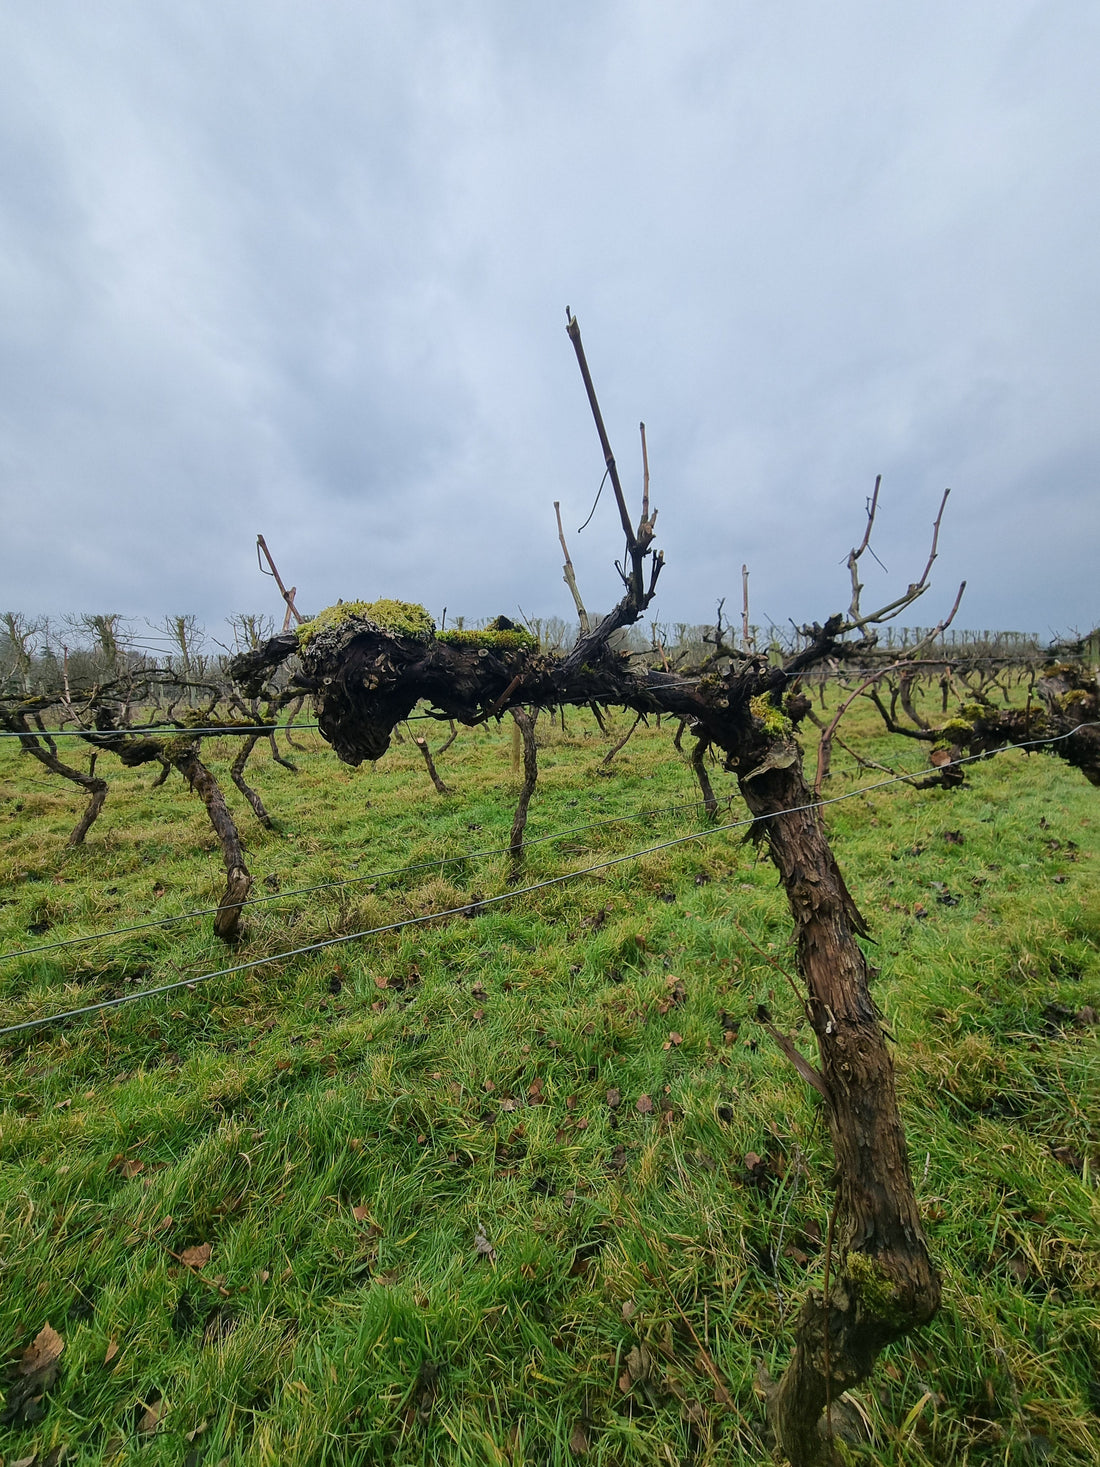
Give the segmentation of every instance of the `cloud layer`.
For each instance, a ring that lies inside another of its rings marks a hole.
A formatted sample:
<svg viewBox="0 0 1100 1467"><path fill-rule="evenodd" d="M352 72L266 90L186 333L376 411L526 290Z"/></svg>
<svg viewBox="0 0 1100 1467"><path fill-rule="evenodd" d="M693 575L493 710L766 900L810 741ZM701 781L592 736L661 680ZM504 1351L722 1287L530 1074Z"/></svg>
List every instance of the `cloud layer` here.
<svg viewBox="0 0 1100 1467"><path fill-rule="evenodd" d="M953 487L934 588L914 619L935 620L967 577L962 624L1047 630L1097 622L1098 341L1095 83L1100 17L1087 7L1005 0L999 6L739 3L449 4L296 6L281 0L144 5L8 7L0 77L0 294L0 493L3 497L0 603L31 612L114 608L136 616L278 607L254 562L261 530L307 609L344 597L394 595L466 615L569 612L551 506L559 498L571 533L587 515L603 466L564 326L566 304L576 310L625 482L639 482L637 420L646 419L665 570L661 617L696 622L751 569L755 619L821 618L846 600L843 565L876 473L885 475L874 593L888 599L921 569L941 489ZM606 502L572 550L590 604L613 599L617 522Z"/></svg>

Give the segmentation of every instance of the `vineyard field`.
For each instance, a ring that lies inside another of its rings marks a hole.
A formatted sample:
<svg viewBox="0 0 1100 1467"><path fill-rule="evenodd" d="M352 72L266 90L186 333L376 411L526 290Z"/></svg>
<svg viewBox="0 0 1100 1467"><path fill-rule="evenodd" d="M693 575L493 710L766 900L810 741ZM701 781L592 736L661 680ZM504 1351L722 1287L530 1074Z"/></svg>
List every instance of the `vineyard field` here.
<svg viewBox="0 0 1100 1467"><path fill-rule="evenodd" d="M291 772L258 746L248 773L275 825L268 831L232 798L255 883L236 947L211 933L221 869L205 808L176 775L155 791L150 768L104 767L111 793L84 846L66 848L80 797L0 740L0 953L1 1027L120 998L120 1006L2 1037L0 1338L7 1360L0 1461L172 1464L752 1464L769 1458L758 1372L782 1373L801 1299L824 1275L832 1157L819 1102L757 1018L761 1004L812 1061L812 1035L799 1029L787 901L727 772L709 769L720 808L708 820L689 759L672 748L675 721L640 726L608 765L603 761L634 715L612 714L606 735L586 710L538 718L539 774L518 883L506 850L520 778L509 724L463 730L438 761L449 795L433 789L412 731L439 747L447 726L415 721L378 765L341 766L316 732L297 732ZM877 1002L894 1043L900 1099L922 1215L945 1288L935 1321L884 1354L871 1381L833 1408L854 1460L879 1463L1100 1463L1100 807L1095 790L1059 759L1014 749L971 765L963 788L917 790L834 750L823 818L847 881L872 930ZM843 736L867 761L917 771L926 750L899 744L856 707ZM202 755L220 779L236 748L210 737ZM141 990L184 981L191 985L131 1002ZM450 912L344 943L339 938Z"/></svg>

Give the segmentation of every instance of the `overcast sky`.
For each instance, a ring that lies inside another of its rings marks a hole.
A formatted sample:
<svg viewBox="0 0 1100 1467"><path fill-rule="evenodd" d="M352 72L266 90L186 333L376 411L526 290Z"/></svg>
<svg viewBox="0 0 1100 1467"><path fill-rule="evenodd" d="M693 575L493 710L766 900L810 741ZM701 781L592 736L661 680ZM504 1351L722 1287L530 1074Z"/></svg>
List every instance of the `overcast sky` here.
<svg viewBox="0 0 1100 1467"><path fill-rule="evenodd" d="M665 570L655 608L663 620L705 621L722 594L739 603L741 562L750 565L754 621L821 618L847 604L846 550L861 536L865 501L879 472L884 488L867 594L888 600L922 569L939 494L953 488L931 591L906 619L929 625L970 582L958 625L1052 632L1100 621L1100 430L1097 417L1100 7L1080 0L929 0L918 6L867 0L609 0L290 3L286 0L0 0L0 606L36 613L116 610L136 618L283 609L254 557L261 530L304 609L379 595L424 602L436 615L571 614L551 505L560 499L583 594L594 608L616 600L621 533L609 494L580 537L604 466L564 321L575 310L625 486L640 488L639 420L645 419Z"/></svg>

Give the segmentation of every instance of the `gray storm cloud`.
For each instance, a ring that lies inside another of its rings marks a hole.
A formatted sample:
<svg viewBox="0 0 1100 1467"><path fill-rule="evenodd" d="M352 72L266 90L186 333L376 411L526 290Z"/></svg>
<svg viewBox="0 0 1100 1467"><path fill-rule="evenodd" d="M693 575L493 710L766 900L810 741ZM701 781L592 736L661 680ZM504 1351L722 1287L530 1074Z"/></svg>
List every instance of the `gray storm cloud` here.
<svg viewBox="0 0 1100 1467"><path fill-rule="evenodd" d="M946 608L963 576L971 584L961 624L1047 630L1095 624L1100 442L1094 408L1100 335L1096 283L1099 15L1073 4L883 6L738 3L370 6L68 4L7 8L0 71L0 374L0 604L31 612L113 608L138 617L192 609L209 621L272 601L254 565L255 534L262 529L308 608L351 596L395 595L467 615L568 612L551 505L558 498L572 532L588 513L603 466L564 327L566 304L577 312L624 479L638 482L637 420L647 421L665 572L660 615L702 621L750 563L756 616L782 621L826 615L846 599L843 566L876 473L883 472L880 589L894 591L920 569L941 489L953 488L927 621ZM608 505L571 548L590 604L611 599L619 537Z"/></svg>

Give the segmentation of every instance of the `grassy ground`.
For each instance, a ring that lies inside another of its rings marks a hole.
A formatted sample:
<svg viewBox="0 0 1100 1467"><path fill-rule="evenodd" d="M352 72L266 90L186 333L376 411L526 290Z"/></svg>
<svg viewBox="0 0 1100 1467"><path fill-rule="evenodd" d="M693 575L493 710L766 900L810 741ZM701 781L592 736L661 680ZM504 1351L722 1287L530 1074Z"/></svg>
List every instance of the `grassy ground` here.
<svg viewBox="0 0 1100 1467"><path fill-rule="evenodd" d="M795 999L762 952L789 964L788 921L774 873L735 829L451 918L269 965L0 1042L0 1348L8 1362L0 1460L166 1463L756 1464L769 1454L754 1372L782 1370L801 1294L820 1278L831 1160L817 1101L750 1018L761 999L793 1026ZM875 929L878 1001L894 1038L916 1183L946 1289L938 1320L887 1356L853 1405L873 1437L855 1459L891 1463L1100 1463L1100 1152L1096 1009L1100 1009L1097 792L1055 759L1013 753L976 766L962 792L882 788L831 807L826 817L850 885ZM253 777L280 828L271 834L240 813L260 896L235 956L211 937L209 916L0 963L0 1024L75 1006L503 892L509 868L500 852L517 790L508 728L464 732L439 765L455 795L439 797L407 741L374 768L344 769L312 734L294 775L258 754ZM78 801L10 746L0 747L0 949L10 952L205 907L218 897L219 860L198 799L100 759L112 793L84 849L65 849ZM664 729L640 729L601 778L605 742L587 715L568 714L566 733L541 720L540 783L528 828L531 883L706 827L692 777ZM915 767L922 753L848 722L848 734L875 757ZM828 795L877 781L839 751ZM20 1375L20 1360L47 1323L65 1347L42 1340L43 1375ZM302 896L295 889L344 878L357 883ZM224 771L231 749L208 745L211 762Z"/></svg>

